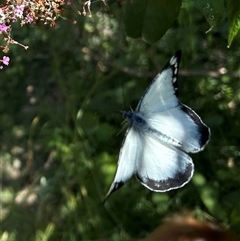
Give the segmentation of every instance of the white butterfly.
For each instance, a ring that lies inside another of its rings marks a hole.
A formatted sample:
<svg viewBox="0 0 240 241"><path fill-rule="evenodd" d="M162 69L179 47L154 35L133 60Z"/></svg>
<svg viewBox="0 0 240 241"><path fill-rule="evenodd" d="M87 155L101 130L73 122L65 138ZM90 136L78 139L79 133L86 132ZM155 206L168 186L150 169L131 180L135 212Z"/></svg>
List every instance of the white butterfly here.
<svg viewBox="0 0 240 241"><path fill-rule="evenodd" d="M203 123L201 119L193 110L179 102L177 95L177 78L181 54L179 50L170 60L161 73L158 74L149 86L140 100L135 111L122 111L123 116L130 123L130 127L127 131L120 152L117 169L114 180L106 196L106 198L113 192L118 189L128 181L134 174L144 186L153 191L159 192L163 192L182 187L189 182L193 175L194 169L194 165L191 158L187 153L194 153L199 152L204 149L210 138L210 129Z"/></svg>

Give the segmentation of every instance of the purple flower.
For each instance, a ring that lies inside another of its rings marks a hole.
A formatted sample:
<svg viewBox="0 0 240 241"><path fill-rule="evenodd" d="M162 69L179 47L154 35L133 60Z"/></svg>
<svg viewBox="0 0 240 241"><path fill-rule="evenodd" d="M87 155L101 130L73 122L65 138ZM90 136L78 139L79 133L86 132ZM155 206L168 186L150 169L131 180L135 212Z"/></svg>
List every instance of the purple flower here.
<svg viewBox="0 0 240 241"><path fill-rule="evenodd" d="M8 56L4 56L2 57L4 58L0 59L0 63L4 63L3 64L8 66L9 64L10 58ZM0 65L0 70L3 69L3 65Z"/></svg>
<svg viewBox="0 0 240 241"><path fill-rule="evenodd" d="M7 26L4 24L0 24L0 33L5 32L8 30L9 26Z"/></svg>
<svg viewBox="0 0 240 241"><path fill-rule="evenodd" d="M25 21L28 23L32 23L33 21L32 15L31 17L29 14L25 17Z"/></svg>
<svg viewBox="0 0 240 241"><path fill-rule="evenodd" d="M3 64L8 66L9 64L10 58L7 56L3 56L2 62Z"/></svg>
<svg viewBox="0 0 240 241"><path fill-rule="evenodd" d="M15 13L17 17L22 17L24 9L24 5L20 5L16 6L16 7L14 11L14 13Z"/></svg>

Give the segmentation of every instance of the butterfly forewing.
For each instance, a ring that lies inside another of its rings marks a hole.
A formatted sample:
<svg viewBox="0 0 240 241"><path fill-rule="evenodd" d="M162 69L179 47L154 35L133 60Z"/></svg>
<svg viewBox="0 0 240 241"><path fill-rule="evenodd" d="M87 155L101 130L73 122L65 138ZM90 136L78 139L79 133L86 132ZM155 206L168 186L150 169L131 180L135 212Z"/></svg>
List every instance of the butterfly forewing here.
<svg viewBox="0 0 240 241"><path fill-rule="evenodd" d="M176 96L178 91L177 88L177 77L179 66L179 62L181 57L181 53L179 50L170 60L164 68L161 73L158 74L146 90L139 102L136 110L144 113L153 112L161 112L174 107L178 106L178 100Z"/></svg>
<svg viewBox="0 0 240 241"><path fill-rule="evenodd" d="M209 141L210 135L210 130L202 121L200 117L192 110L188 107L180 103L176 95L177 93L177 78L181 53L177 52L170 60L161 73L156 76L156 77L150 85L141 99L136 110L143 114L149 127L149 131L154 134L158 138L167 144L172 145L186 152L195 153L201 151Z"/></svg>
<svg viewBox="0 0 240 241"><path fill-rule="evenodd" d="M122 147L120 151L117 168L113 183L112 184L106 196L106 198L113 192L120 188L122 186L132 177L135 172L136 164L136 162L140 154L141 150L141 143L139 137L139 133L134 130L134 128L130 127L132 128L129 128L126 134Z"/></svg>

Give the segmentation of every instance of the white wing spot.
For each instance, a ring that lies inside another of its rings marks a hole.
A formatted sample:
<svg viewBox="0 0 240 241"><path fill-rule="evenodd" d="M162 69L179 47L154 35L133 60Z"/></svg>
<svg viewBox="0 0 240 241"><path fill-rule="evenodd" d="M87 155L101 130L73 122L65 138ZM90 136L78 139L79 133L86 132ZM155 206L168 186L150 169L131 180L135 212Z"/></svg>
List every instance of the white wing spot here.
<svg viewBox="0 0 240 241"><path fill-rule="evenodd" d="M175 76L176 75L178 71L177 67L174 71Z"/></svg>
<svg viewBox="0 0 240 241"><path fill-rule="evenodd" d="M175 57L176 56L172 57L170 60L170 64L172 65L175 65L177 60Z"/></svg>
<svg viewBox="0 0 240 241"><path fill-rule="evenodd" d="M174 83L178 80L177 79L175 76L173 79L173 83Z"/></svg>

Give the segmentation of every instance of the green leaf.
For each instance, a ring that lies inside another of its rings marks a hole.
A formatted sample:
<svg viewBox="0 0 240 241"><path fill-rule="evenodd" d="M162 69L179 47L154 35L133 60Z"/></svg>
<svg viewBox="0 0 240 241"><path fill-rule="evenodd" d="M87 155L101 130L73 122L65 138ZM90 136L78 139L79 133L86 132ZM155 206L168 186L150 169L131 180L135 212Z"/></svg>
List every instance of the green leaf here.
<svg viewBox="0 0 240 241"><path fill-rule="evenodd" d="M240 1L238 0L229 0L227 1L228 9L228 17L229 27L228 42L228 46L229 48L234 38L237 34L239 32L240 26Z"/></svg>
<svg viewBox="0 0 240 241"><path fill-rule="evenodd" d="M202 174L198 173L197 173L194 175L193 182L195 185L200 194L201 199L208 211L215 216L216 216L221 219L224 219L226 214L225 213L223 209L222 211L221 205L218 200L219 194L220 194L218 189L209 183L208 183L206 179Z"/></svg>
<svg viewBox="0 0 240 241"><path fill-rule="evenodd" d="M134 38L143 38L147 43L151 44L157 41L161 38L174 22L177 18L180 10L182 0L163 0L159 1L151 0L126 0L124 5L124 9L123 20L125 31L128 36Z"/></svg>
<svg viewBox="0 0 240 241"><path fill-rule="evenodd" d="M205 17L210 26L210 28L206 33L210 31L216 26L219 24L223 17L224 13L224 4L223 0L194 0L194 3L196 7L200 10Z"/></svg>
<svg viewBox="0 0 240 241"><path fill-rule="evenodd" d="M234 206L232 211L231 214L231 219L235 221L234 222L232 226L235 226L236 230L239 230L240 220L240 214L239 216L240 210L240 203L238 203L238 204Z"/></svg>

